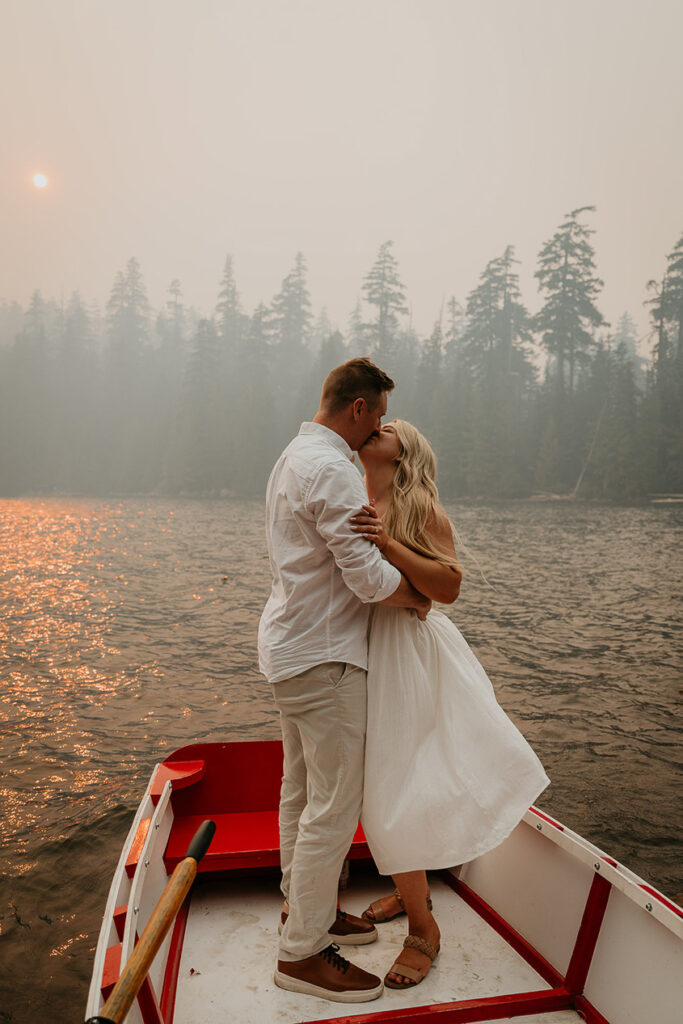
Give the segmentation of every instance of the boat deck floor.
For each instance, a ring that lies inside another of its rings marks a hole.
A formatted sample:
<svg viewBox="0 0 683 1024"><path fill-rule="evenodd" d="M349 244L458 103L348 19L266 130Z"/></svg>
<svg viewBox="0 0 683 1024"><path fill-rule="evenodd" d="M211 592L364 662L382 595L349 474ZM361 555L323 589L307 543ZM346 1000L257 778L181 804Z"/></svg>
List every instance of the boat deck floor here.
<svg viewBox="0 0 683 1024"><path fill-rule="evenodd" d="M381 998L371 1002L344 1004L283 991L274 985L273 976L277 951L277 927L282 903L278 876L233 879L204 877L193 892L179 969L174 1024L230 1024L284 1024L330 1020L440 1003L547 989L551 987L437 875L431 878L430 885L441 932L441 952L425 982L406 992L386 988ZM406 918L402 916L378 926L379 940L366 946L343 947L340 952L366 970L383 977L400 950L406 933ZM347 911L359 915L370 901L392 891L391 881L372 874L352 871L348 889L342 894L341 905ZM573 1010L560 1010L515 1017L516 1024L575 1024L583 1019Z"/></svg>

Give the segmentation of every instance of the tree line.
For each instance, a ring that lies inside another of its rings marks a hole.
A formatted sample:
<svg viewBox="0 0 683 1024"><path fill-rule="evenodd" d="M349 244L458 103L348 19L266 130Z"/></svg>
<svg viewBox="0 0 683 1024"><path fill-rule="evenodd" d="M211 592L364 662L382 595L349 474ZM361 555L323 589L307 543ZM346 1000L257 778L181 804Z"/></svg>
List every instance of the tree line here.
<svg viewBox="0 0 683 1024"><path fill-rule="evenodd" d="M316 408L322 380L332 367L353 356L369 355L398 382L389 413L411 420L429 437L439 457L439 486L444 498L507 498L546 494L632 502L652 493L683 492L683 234L667 257L664 276L648 283L644 292L651 324L651 359L639 357L634 323L627 313L611 326L600 311L601 290L588 221L592 206L571 211L538 253L539 308L532 312L523 303L513 246L486 264L473 291L461 303L453 296L435 319L432 332L421 338L410 323L407 296L391 241L385 242L362 282L360 296L343 330L331 324L324 309L314 318L304 256L299 252L277 295L248 314L243 308L231 256L227 256L213 316L203 317L184 303L180 281L171 282L164 308L153 315L138 260L132 258L116 277L103 315L87 306L76 292L65 306L34 293L26 310L13 302L0 302L0 495L9 496L35 493L213 495L259 496L278 452Z"/></svg>

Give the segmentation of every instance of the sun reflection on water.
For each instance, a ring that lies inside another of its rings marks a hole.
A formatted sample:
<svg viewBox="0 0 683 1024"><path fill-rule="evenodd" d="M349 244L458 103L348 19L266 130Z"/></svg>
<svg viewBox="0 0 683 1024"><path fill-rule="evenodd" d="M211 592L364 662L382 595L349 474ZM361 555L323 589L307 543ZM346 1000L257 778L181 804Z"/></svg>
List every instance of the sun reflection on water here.
<svg viewBox="0 0 683 1024"><path fill-rule="evenodd" d="M118 589L127 585L125 566L113 552L136 528L122 506L83 501L75 504L52 499L0 502L0 664L3 673L0 712L5 774L11 785L0 792L5 806L0 825L0 840L13 836L17 849L26 849L35 829L51 818L50 807L59 815L59 804L68 802L73 813L79 795L94 787L107 788L98 752L103 737L89 732L87 707L94 709L93 726L101 725L104 707L121 693L135 693L142 675L155 674L154 659L135 664L122 657L110 634L122 600ZM118 570L112 587L112 567Z"/></svg>

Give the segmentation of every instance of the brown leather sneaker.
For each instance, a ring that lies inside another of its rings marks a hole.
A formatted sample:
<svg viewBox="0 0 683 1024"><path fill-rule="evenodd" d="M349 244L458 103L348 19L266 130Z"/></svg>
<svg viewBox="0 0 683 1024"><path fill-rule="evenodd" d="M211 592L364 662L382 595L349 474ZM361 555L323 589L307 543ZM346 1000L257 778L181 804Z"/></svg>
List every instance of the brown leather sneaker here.
<svg viewBox="0 0 683 1024"><path fill-rule="evenodd" d="M378 932L372 921L346 913L338 908L336 912L336 920L329 929L328 933L338 945L359 945L368 944L378 939ZM288 917L288 904L285 902L281 915L281 919L278 929L280 935Z"/></svg>
<svg viewBox="0 0 683 1024"><path fill-rule="evenodd" d="M378 932L372 922L337 909L335 922L329 929L329 934L334 937L334 941L340 945L353 944L358 945L371 943L378 938Z"/></svg>
<svg viewBox="0 0 683 1024"><path fill-rule="evenodd" d="M382 994L383 986L381 979L357 967L339 955L337 944L332 944L318 953L305 959L291 962L279 960L274 977L275 984L279 987L291 991L315 996L338 1002L362 1002L376 999Z"/></svg>

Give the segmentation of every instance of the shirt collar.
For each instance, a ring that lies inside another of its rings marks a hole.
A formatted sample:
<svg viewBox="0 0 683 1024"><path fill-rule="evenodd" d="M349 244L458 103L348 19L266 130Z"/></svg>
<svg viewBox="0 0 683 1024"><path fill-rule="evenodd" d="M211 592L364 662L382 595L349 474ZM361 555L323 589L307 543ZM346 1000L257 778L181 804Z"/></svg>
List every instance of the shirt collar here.
<svg viewBox="0 0 683 1024"><path fill-rule="evenodd" d="M302 423L299 432L300 435L317 435L331 444L344 454L352 463L354 460L354 453L346 441L337 433L322 424L310 421Z"/></svg>

